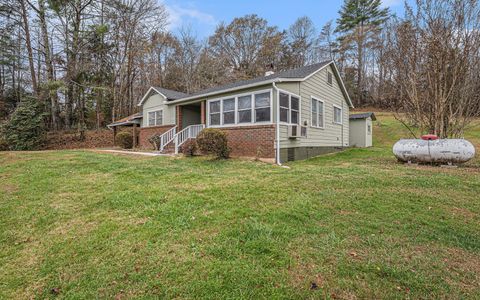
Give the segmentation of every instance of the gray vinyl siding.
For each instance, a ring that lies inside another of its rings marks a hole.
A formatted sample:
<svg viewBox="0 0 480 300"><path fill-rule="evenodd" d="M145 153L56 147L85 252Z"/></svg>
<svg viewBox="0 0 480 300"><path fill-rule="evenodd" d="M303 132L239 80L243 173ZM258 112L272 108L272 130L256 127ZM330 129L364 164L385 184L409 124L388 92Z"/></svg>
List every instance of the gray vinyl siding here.
<svg viewBox="0 0 480 300"><path fill-rule="evenodd" d="M337 78L333 75L333 85L327 84L327 70L335 74L330 66L321 70L306 80L301 82L285 83L278 83L277 87L282 90L301 96L301 117L300 115L301 125L308 124L307 134L307 138L289 139L287 131L288 125L280 124L280 148L305 147L322 147L349 146L349 107L346 99L341 89ZM312 96L324 102L325 117L324 124L324 129L311 127L311 98ZM342 110L343 116L342 120L343 126L333 123L334 105L344 108Z"/></svg>
<svg viewBox="0 0 480 300"><path fill-rule="evenodd" d="M158 93L152 92L147 100L143 103L142 110L143 116L142 127L148 127L148 113L152 111L163 110L163 125L168 125L175 124L175 106L169 106L164 103L166 99Z"/></svg>

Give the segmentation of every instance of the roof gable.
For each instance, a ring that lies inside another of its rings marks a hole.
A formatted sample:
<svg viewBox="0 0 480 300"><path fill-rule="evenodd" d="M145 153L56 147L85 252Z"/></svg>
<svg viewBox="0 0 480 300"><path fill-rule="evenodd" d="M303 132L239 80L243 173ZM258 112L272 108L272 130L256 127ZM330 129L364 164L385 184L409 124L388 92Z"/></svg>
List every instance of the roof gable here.
<svg viewBox="0 0 480 300"><path fill-rule="evenodd" d="M150 93L155 92L163 97L168 101L172 101L190 96L188 94L159 87L150 87L141 100L138 105L138 106L142 106L144 103L148 98L150 94Z"/></svg>

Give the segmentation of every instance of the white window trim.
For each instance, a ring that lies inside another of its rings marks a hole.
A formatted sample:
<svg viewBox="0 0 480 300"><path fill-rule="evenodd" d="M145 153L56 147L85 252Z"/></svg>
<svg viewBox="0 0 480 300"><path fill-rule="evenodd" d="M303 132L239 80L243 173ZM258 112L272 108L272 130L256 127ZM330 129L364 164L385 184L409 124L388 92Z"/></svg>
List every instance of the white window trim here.
<svg viewBox="0 0 480 300"><path fill-rule="evenodd" d="M343 123L343 111L342 107L337 105L333 104L333 107L336 108L340 109L340 122L335 122L335 109L333 109L333 124L342 125Z"/></svg>
<svg viewBox="0 0 480 300"><path fill-rule="evenodd" d="M213 99L207 99L206 104L206 127L218 128L247 126L264 125L269 124L273 124L273 105L272 89L264 89L260 90L251 92L247 92L239 94L235 94L222 97L218 97ZM268 93L269 93L270 120L271 121L255 122L255 95L259 94ZM251 101L252 109L251 107L252 113L251 122L247 123L238 123L238 98L246 95L251 95ZM235 123L229 124L223 124L223 101L221 100L235 98ZM211 125L210 122L210 110L209 112L210 102L219 101L220 99L220 112L221 116L220 125Z"/></svg>
<svg viewBox="0 0 480 300"><path fill-rule="evenodd" d="M325 129L325 102L324 100L320 100L319 97L313 96L312 94L311 98L311 102L312 104L312 100L319 101L317 102L322 102L322 110L323 126L318 126L318 118L317 121L317 126L313 126L313 119L312 117L313 109L311 106L310 112L311 120L310 127L315 128L321 129ZM318 106L317 108L317 117L318 115Z"/></svg>
<svg viewBox="0 0 480 300"><path fill-rule="evenodd" d="M301 116L302 108L302 100L301 96L297 95L297 94L280 89L277 89L277 105L279 120L276 121L281 124L292 125L302 125L302 120ZM289 95L289 105L290 105L288 117L288 122L280 121L280 93L283 93ZM298 124L296 123L291 123L291 96L293 96L299 99L298 120L299 120Z"/></svg>
<svg viewBox="0 0 480 300"><path fill-rule="evenodd" d="M153 109L155 110L150 110L146 111L146 127L164 126L164 116L163 109ZM155 120L155 124L154 125L150 125L149 118L149 114L151 113L158 113L156 112L161 112L162 116L162 120L161 124L157 124L157 121L156 114L154 120Z"/></svg>

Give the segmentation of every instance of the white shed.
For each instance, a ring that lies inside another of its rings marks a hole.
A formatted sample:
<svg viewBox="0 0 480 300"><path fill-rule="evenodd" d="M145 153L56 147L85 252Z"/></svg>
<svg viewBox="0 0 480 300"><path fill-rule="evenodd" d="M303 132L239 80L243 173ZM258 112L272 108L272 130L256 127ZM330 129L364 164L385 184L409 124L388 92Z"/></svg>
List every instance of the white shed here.
<svg viewBox="0 0 480 300"><path fill-rule="evenodd" d="M355 147L372 147L372 142L373 130L372 121L376 120L374 113L370 112L366 113L351 114L349 117L350 135L349 133L350 139L349 137L350 146Z"/></svg>

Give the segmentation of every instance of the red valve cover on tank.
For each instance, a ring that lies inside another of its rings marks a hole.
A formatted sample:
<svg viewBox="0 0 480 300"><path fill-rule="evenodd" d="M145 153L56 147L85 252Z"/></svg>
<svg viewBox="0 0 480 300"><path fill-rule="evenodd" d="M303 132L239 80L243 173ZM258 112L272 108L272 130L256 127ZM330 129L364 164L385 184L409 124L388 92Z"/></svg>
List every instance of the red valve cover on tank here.
<svg viewBox="0 0 480 300"><path fill-rule="evenodd" d="M426 135L422 135L421 138L423 140L437 140L438 138L438 136L433 134L428 134Z"/></svg>

